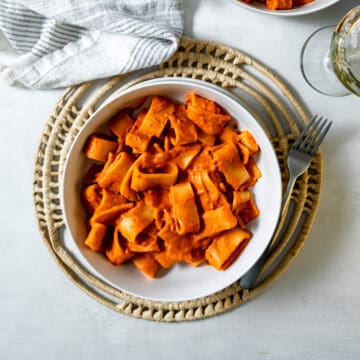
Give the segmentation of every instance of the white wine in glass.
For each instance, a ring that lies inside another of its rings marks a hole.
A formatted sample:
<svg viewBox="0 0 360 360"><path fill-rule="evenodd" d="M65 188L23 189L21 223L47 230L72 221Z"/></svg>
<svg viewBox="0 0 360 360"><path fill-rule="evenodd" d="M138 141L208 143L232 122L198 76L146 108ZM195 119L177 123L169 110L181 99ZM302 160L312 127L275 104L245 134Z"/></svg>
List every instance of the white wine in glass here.
<svg viewBox="0 0 360 360"><path fill-rule="evenodd" d="M301 69L305 79L315 90L323 94L333 96L343 96L352 93L360 96L360 5L348 12L336 26L326 26L314 32L306 41L301 52Z"/></svg>

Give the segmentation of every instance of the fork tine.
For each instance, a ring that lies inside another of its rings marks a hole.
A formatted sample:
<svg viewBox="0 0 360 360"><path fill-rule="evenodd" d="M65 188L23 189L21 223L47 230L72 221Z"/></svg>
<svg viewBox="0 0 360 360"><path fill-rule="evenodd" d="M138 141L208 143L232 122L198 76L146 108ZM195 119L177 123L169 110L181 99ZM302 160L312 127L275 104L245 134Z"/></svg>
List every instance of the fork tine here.
<svg viewBox="0 0 360 360"><path fill-rule="evenodd" d="M302 142L302 138L306 133L311 126L312 126L316 119L318 115L315 115L303 129L297 138L293 145L293 147L297 147Z"/></svg>
<svg viewBox="0 0 360 360"><path fill-rule="evenodd" d="M310 139L310 138L314 138L313 134L318 129L320 122L321 124L322 118L321 116L315 123L313 127L312 125L312 128L310 128L308 133L306 137L303 140L299 146L299 149L304 150L307 143Z"/></svg>
<svg viewBox="0 0 360 360"><path fill-rule="evenodd" d="M330 128L332 124L332 121L331 121L324 130L321 134L317 142L314 146L314 147L311 152L311 154L313 157L316 153L319 147L326 135Z"/></svg>
<svg viewBox="0 0 360 360"><path fill-rule="evenodd" d="M314 130L317 130L311 139L311 140L305 147L305 144L304 144L306 153L307 152L309 152L316 139L317 139L322 130L326 124L328 119L324 119L326 120L322 122L321 126L317 126L319 125L319 121L316 125ZM305 138L304 143L307 141L307 139L306 139Z"/></svg>

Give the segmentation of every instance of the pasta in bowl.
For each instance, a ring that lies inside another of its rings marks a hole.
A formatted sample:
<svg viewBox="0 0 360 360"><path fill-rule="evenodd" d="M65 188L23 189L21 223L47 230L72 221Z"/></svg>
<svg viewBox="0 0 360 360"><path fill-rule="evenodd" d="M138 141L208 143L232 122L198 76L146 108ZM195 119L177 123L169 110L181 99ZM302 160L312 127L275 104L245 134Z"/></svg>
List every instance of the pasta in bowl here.
<svg viewBox="0 0 360 360"><path fill-rule="evenodd" d="M81 130L70 150L63 177L63 202L68 242L77 258L92 272L117 288L144 298L165 301L191 300L221 290L243 275L255 262L265 249L276 227L281 205L281 177L275 153L266 135L251 114L229 93L213 85L197 80L176 78L151 80L134 86L114 97L98 110ZM87 209L83 207L80 192Z"/></svg>
<svg viewBox="0 0 360 360"><path fill-rule="evenodd" d="M229 0L240 7L261 13L278 16L297 16L309 14L314 13L327 8L335 4L341 0Z"/></svg>

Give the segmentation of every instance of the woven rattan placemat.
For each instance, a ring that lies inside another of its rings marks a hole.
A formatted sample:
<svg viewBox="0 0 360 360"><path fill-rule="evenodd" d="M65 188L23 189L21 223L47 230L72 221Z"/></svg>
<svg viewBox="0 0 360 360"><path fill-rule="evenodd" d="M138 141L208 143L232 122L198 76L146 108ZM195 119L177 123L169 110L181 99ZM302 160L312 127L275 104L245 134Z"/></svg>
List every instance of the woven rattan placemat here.
<svg viewBox="0 0 360 360"><path fill-rule="evenodd" d="M33 194L39 228L45 243L58 265L78 287L101 303L120 313L144 319L168 322L200 319L225 312L253 298L279 278L300 251L309 233L317 208L322 178L322 162L320 154L316 156L307 172L298 179L292 195L292 204L289 208L286 220L286 227L264 266L261 280L253 290L241 289L237 282L217 293L196 300L180 302L158 302L146 300L120 291L95 277L76 261L63 243L61 233L64 224L59 191L64 165L68 151L78 131L100 104L111 95L141 81L165 76L191 77L214 83L235 93L259 121L271 139L278 157L284 184L287 179L286 157L290 144L299 132L299 126L307 122L308 117L300 102L285 83L269 69L249 56L235 49L216 43L183 38L176 54L168 61L156 69L145 73L121 75L106 81L87 82L67 89L56 105L43 130L35 160Z"/></svg>

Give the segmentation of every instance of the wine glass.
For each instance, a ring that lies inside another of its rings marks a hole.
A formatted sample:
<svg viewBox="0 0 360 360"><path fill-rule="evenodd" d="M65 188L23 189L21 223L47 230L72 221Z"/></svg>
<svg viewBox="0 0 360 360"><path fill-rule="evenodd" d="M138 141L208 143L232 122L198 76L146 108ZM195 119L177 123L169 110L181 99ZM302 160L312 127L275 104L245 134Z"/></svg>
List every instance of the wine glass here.
<svg viewBox="0 0 360 360"><path fill-rule="evenodd" d="M319 29L312 34L306 41L301 52L301 70L304 77L310 86L320 93L331 96L343 96L353 93L360 96L360 6L358 6L348 12L336 26L327 26Z"/></svg>

